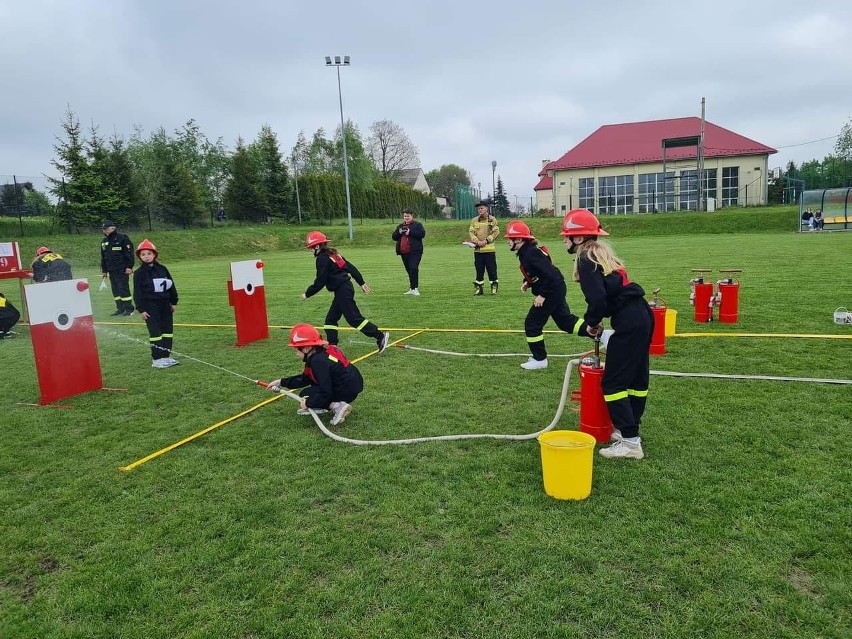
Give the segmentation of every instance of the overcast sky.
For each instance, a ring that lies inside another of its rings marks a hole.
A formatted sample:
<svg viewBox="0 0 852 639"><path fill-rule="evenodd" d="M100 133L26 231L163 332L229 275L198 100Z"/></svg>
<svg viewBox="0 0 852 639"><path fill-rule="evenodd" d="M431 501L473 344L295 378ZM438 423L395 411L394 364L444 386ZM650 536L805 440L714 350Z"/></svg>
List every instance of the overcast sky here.
<svg viewBox="0 0 852 639"><path fill-rule="evenodd" d="M536 2L464 0L427 2L268 0L223 1L139 0L0 0L0 60L4 78L0 112L0 177L56 174L50 162L67 104L86 127L93 121L104 135L129 135L137 124L147 132L162 126L171 131L193 117L210 140L221 137L230 149L238 135L251 141L265 122L277 133L282 152L288 155L301 129L309 136L321 126L330 134L340 124L336 71L324 65L325 55L350 54L352 66L341 70L344 113L366 135L372 122L386 118L402 126L417 147L425 172L448 162L463 166L490 192L492 159L509 195L529 201L543 159L556 159L602 125L700 115L700 99L705 96L707 120L779 150L769 161L770 167L822 158L833 150L837 134L852 115L852 1L663 2L655 0L584 2L540 0Z"/></svg>

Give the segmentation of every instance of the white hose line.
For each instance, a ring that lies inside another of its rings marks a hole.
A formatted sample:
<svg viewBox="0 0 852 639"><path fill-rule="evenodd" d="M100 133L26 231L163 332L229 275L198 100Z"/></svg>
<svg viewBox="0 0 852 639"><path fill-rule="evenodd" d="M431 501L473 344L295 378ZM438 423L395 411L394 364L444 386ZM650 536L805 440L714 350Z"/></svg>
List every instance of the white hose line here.
<svg viewBox="0 0 852 639"><path fill-rule="evenodd" d="M557 424L563 414L570 384L571 372L573 368L579 365L580 359L573 359L568 362L563 380L560 399L556 414L548 426L533 433L521 435L492 434L488 433L478 434L463 434L425 437L391 440L366 440L346 438L336 434L326 428L317 414L311 408L309 411L320 430L328 437L338 442L356 445L401 445L441 441L452 441L489 438L493 439L515 441L524 441L537 438L540 434L552 430ZM285 389L280 389L280 393L298 401L302 400L300 396Z"/></svg>
<svg viewBox="0 0 852 639"><path fill-rule="evenodd" d="M732 379L797 382L820 383L843 385L852 385L852 380L844 379L820 378L794 377L759 375L725 374L701 373L695 373L651 370L650 375L681 377L711 378L716 379Z"/></svg>
<svg viewBox="0 0 852 639"><path fill-rule="evenodd" d="M797 377L760 375L728 374L698 373L650 370L650 374L662 376L708 378L715 379L730 379L801 382L812 383L821 383L841 385L852 385L852 380L844 379ZM495 354L465 353L445 351L415 347L408 345L402 345L398 348L423 352L452 356L463 356L489 358L500 357L526 357L530 353L516 354L501 353ZM568 355L556 355L548 354L548 358L573 357L578 357L590 354L587 352ZM605 352L605 348L600 349Z"/></svg>

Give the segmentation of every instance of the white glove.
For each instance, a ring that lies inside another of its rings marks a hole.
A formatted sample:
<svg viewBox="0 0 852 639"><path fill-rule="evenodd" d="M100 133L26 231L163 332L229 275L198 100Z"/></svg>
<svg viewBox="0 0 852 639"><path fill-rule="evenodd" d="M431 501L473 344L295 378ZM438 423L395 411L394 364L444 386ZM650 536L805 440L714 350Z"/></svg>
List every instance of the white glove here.
<svg viewBox="0 0 852 639"><path fill-rule="evenodd" d="M281 387L277 385L270 385L267 387L270 392L278 393L281 391Z"/></svg>
<svg viewBox="0 0 852 639"><path fill-rule="evenodd" d="M99 291L103 291L107 289L106 279L102 279L98 289Z"/></svg>

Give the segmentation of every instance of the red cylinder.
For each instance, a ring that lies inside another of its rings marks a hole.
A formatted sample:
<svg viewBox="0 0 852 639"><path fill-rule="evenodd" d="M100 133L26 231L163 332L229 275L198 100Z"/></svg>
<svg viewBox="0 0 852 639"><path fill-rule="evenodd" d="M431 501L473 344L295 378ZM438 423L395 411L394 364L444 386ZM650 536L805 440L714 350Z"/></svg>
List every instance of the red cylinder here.
<svg viewBox="0 0 852 639"><path fill-rule="evenodd" d="M612 434L612 424L603 394L601 384L604 368L597 368L581 363L578 368L580 379L580 412L579 417L580 431L592 435L599 442L609 442Z"/></svg>
<svg viewBox="0 0 852 639"><path fill-rule="evenodd" d="M656 305L651 307L654 318L654 327L649 352L652 355L664 355L666 351L665 322L667 307L665 306Z"/></svg>
<svg viewBox="0 0 852 639"><path fill-rule="evenodd" d="M719 295L721 299L719 306L719 322L726 323L732 324L738 322L738 304L739 282L733 279L726 282L719 281L718 285Z"/></svg>
<svg viewBox="0 0 852 639"><path fill-rule="evenodd" d="M712 310L713 284L709 282L693 282L694 296L694 318L696 322L703 323L712 322Z"/></svg>

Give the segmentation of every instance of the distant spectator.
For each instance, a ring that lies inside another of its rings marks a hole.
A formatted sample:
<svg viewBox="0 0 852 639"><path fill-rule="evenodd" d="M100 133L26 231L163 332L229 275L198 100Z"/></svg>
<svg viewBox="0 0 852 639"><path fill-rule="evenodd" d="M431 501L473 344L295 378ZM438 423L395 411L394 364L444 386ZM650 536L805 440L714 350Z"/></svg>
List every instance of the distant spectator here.
<svg viewBox="0 0 852 639"><path fill-rule="evenodd" d="M219 209L216 219L218 222L222 222L226 219L226 215L224 209Z"/></svg>
<svg viewBox="0 0 852 639"><path fill-rule="evenodd" d="M396 243L396 252L401 258L409 280L409 290L404 294L408 295L419 296L419 266L423 252L423 239L426 233L422 224L415 220L414 212L408 208L402 211L402 221L393 232L391 237Z"/></svg>
<svg viewBox="0 0 852 639"><path fill-rule="evenodd" d="M0 294L0 339L4 339L13 335L11 328L17 323L20 318L20 313L5 297L2 292Z"/></svg>
<svg viewBox="0 0 852 639"><path fill-rule="evenodd" d="M33 277L32 275L33 282L37 283L61 281L72 279L71 267L60 254L54 252L45 245L37 249L36 255L32 265Z"/></svg>
<svg viewBox="0 0 852 639"><path fill-rule="evenodd" d="M813 226L814 230L820 231L824 229L824 220L823 215L821 209L817 209L814 214L812 221Z"/></svg>
<svg viewBox="0 0 852 639"><path fill-rule="evenodd" d="M810 209L806 209L802 214L801 220L804 225L805 222L812 231L813 229L813 214Z"/></svg>

